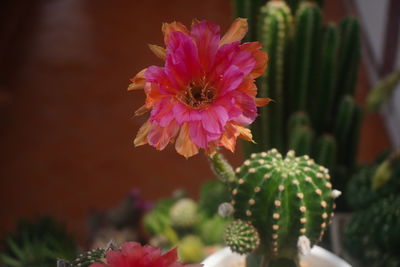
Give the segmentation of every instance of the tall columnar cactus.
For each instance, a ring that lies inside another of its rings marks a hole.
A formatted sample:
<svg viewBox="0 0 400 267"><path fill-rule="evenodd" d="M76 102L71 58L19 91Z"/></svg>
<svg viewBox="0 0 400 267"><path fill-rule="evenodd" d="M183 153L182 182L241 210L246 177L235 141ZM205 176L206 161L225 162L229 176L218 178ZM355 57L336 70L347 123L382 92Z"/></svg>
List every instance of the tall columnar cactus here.
<svg viewBox="0 0 400 267"><path fill-rule="evenodd" d="M295 112L299 110L307 110L307 102L310 97L310 90L312 87L312 80L315 79L314 74L316 70L316 57L318 49L318 42L321 30L321 11L316 4L306 1L308 2L302 2L297 11L295 16L294 35L292 43L290 63L289 99L289 112Z"/></svg>
<svg viewBox="0 0 400 267"><path fill-rule="evenodd" d="M254 251L255 255L263 258L263 266L273 266L279 261L279 266L291 266L297 262L299 252L305 252L321 239L333 215L333 209L335 208L334 199L337 195L330 182L330 177L327 169L317 164L306 155L296 158L293 151L289 151L284 159L275 148L267 152L253 154L241 167L236 170L238 179L232 186L232 199L231 204L234 209L234 218L233 225L227 228L226 240L231 249L242 254ZM281 258L288 259L289 265L282 263Z"/></svg>
<svg viewBox="0 0 400 267"><path fill-rule="evenodd" d="M360 55L360 28L357 20L351 17L344 19L338 26L334 23L323 24L321 7L324 1L318 0L268 0L259 10L258 15L254 17L253 13L235 12L241 16L252 16L249 21L259 20L249 25L253 32L257 32L256 40L263 44L263 48L269 55L268 67L265 74L257 81L260 96L273 98L273 102L270 106L259 111L260 115L252 127L256 144L246 146L245 152L247 157L252 153L275 147L282 153L294 148L298 154L311 154L318 164L327 164L331 170L333 184L342 190L355 168L355 160L357 152L362 115L361 109L355 103L354 94ZM253 0L235 0L235 7L252 5ZM347 208L339 203L342 210Z"/></svg>

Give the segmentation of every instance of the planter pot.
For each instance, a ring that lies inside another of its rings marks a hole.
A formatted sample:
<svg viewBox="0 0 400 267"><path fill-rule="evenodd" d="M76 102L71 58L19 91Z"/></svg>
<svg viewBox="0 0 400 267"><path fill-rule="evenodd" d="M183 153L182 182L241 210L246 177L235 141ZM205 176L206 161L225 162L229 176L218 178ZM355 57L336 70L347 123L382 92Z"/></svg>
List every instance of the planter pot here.
<svg viewBox="0 0 400 267"><path fill-rule="evenodd" d="M340 258L328 251L318 246L314 246L309 254L301 257L301 265L305 267L350 267L352 266ZM234 253L228 248L224 248L206 258L202 263L206 267L243 267L244 263L245 257L238 254Z"/></svg>

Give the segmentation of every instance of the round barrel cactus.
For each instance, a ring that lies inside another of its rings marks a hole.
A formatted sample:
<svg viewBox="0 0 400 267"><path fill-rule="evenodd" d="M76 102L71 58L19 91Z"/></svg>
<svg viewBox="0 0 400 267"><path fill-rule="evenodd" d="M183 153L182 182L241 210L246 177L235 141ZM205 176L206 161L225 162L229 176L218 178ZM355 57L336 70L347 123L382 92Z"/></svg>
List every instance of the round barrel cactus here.
<svg viewBox="0 0 400 267"><path fill-rule="evenodd" d="M328 170L324 167L317 164L307 156L295 157L294 151L289 151L284 159L275 148L267 152L251 154L250 159L246 160L243 165L236 170L237 179L232 185L232 199L231 204L234 209L233 218L251 224L257 231L261 242L255 252L264 256L267 261L272 261L281 258L288 258L296 261L299 252L305 252L321 239L333 215L334 203L334 198L338 196L340 192L332 189ZM242 241L243 249L237 242L230 248L238 253L249 252L248 248L255 246Z"/></svg>

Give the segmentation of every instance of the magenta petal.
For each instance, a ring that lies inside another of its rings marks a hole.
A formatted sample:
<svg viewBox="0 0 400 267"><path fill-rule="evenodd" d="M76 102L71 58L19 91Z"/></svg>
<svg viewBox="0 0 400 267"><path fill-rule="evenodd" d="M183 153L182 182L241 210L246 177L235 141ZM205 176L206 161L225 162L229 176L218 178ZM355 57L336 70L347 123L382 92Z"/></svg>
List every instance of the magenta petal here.
<svg viewBox="0 0 400 267"><path fill-rule="evenodd" d="M183 122L196 121L201 120L202 118L201 113L203 112L200 110L196 110L188 108L188 107L181 103L177 103L172 109L175 120L180 124L185 123Z"/></svg>
<svg viewBox="0 0 400 267"><path fill-rule="evenodd" d="M160 101L156 103L151 111L150 118L151 121L156 121L160 126L164 127L170 124L170 123L174 117L174 115L172 109L174 107L172 102L171 101L171 97L165 97L160 100Z"/></svg>
<svg viewBox="0 0 400 267"><path fill-rule="evenodd" d="M226 44L219 48L216 54L213 67L210 76L210 80L213 81L217 81L220 77L228 68L231 64L232 61L235 54L240 51L240 45L239 41L234 43Z"/></svg>
<svg viewBox="0 0 400 267"><path fill-rule="evenodd" d="M168 73L170 77L174 77L177 83L181 85L181 86L189 82L200 75L201 71L200 61L199 60L197 47L191 38L185 34L181 32L173 32L170 36L170 40L167 47L167 51L166 68Z"/></svg>
<svg viewBox="0 0 400 267"><path fill-rule="evenodd" d="M146 71L145 73L146 81L157 84L160 92L167 95L170 94L174 94L177 90L177 86L173 84L173 82L166 73L164 68L156 66L150 66Z"/></svg>
<svg viewBox="0 0 400 267"><path fill-rule="evenodd" d="M207 138L207 133L204 129L202 125L201 121L194 121L190 122L189 123L189 131L190 137L194 144L204 149L207 148L208 141Z"/></svg>
<svg viewBox="0 0 400 267"><path fill-rule="evenodd" d="M241 52L237 53L233 59L232 64L236 65L242 72L244 76L247 76L254 68L256 64L256 61L252 54L253 53L251 53L247 51L239 51Z"/></svg>
<svg viewBox="0 0 400 267"><path fill-rule="evenodd" d="M234 90L242 83L244 76L243 72L236 66L232 64L222 76L218 83L219 94L222 95Z"/></svg>
<svg viewBox="0 0 400 267"><path fill-rule="evenodd" d="M203 128L209 132L210 133L216 134L220 134L223 132L225 125L228 120L229 119L228 114L224 107L223 107L219 105L214 105L203 111L202 116L202 122Z"/></svg>
<svg viewBox="0 0 400 267"><path fill-rule="evenodd" d="M195 41L197 45L200 62L203 68L206 72L210 69L213 63L220 39L220 27L212 22L206 21L202 21L192 26L191 34Z"/></svg>
<svg viewBox="0 0 400 267"><path fill-rule="evenodd" d="M242 112L242 113L239 117L235 119L235 121L242 125L247 125L253 122L257 116L257 109L254 98L246 94L239 92L235 91L234 94L235 103L241 108Z"/></svg>
<svg viewBox="0 0 400 267"><path fill-rule="evenodd" d="M228 114L228 121L233 119L241 115L242 114L242 110L236 105L233 97L231 94L225 94L225 95L221 97L217 100L216 104L220 105L224 107Z"/></svg>

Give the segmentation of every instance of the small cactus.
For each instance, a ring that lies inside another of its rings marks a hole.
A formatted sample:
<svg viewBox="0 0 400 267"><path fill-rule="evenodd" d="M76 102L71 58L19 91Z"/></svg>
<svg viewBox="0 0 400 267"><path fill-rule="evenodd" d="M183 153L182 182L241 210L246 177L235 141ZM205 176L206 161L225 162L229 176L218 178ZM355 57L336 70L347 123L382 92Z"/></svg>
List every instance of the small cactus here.
<svg viewBox="0 0 400 267"><path fill-rule="evenodd" d="M309 156L295 157L294 151L289 151L284 159L275 148L268 152L254 153L237 171L238 179L232 187L232 204L234 208L234 218L243 222L235 221L240 225L246 223L251 224L257 231L260 237L260 247L255 251L269 259L276 260L280 258L288 258L296 261L299 253L299 243L305 245L304 239L308 238L310 247L321 239L333 215L333 210L335 205L333 201L337 194L332 193L332 187L327 169L315 163ZM244 253L251 252L244 248L232 245L231 249ZM237 226L233 229L242 229Z"/></svg>
<svg viewBox="0 0 400 267"><path fill-rule="evenodd" d="M252 252L258 247L260 242L259 235L257 231L250 222L246 221L239 220L235 220L230 223L226 228L225 233L225 243L230 247L232 251L241 254L247 254Z"/></svg>
<svg viewBox="0 0 400 267"><path fill-rule="evenodd" d="M198 219L198 208L196 202L191 199L187 198L185 198L176 202L172 207L170 211L170 216L171 222L173 227L178 228L183 228L183 229L192 227L193 226L197 223Z"/></svg>
<svg viewBox="0 0 400 267"><path fill-rule="evenodd" d="M100 248L92 250L91 250L87 252L80 254L78 258L77 258L72 262L72 266L75 267L87 267L94 263L102 263L101 259L103 259L105 257L106 249Z"/></svg>
<svg viewBox="0 0 400 267"><path fill-rule="evenodd" d="M191 263L200 262L204 257L204 245L199 237L194 235L187 235L179 242L178 247L178 251L179 259L184 262L187 263Z"/></svg>

